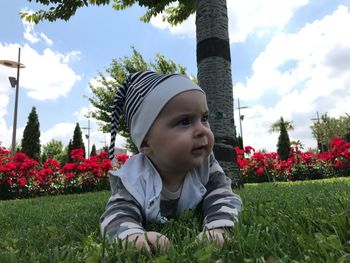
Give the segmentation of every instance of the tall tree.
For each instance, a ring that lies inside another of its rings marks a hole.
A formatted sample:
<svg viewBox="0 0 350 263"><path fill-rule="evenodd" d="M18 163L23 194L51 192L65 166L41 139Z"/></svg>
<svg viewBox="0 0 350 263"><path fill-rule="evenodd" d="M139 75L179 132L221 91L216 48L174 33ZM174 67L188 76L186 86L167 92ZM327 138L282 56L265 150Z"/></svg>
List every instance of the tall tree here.
<svg viewBox="0 0 350 263"><path fill-rule="evenodd" d="M277 151L277 152L281 159L283 160L287 160L289 156L290 148L290 141L289 136L287 131L286 126L281 126L279 138L278 136Z"/></svg>
<svg viewBox="0 0 350 263"><path fill-rule="evenodd" d="M228 26L228 17L226 0L196 0L196 26L197 48L197 59L198 77L199 85L206 91L208 100L208 105L210 112L209 118L211 127L215 136L214 154L228 173L233 173L237 167L233 165L236 161L234 147L236 143L235 127L233 115L233 103L232 82L231 63L229 39Z"/></svg>
<svg viewBox="0 0 350 263"><path fill-rule="evenodd" d="M111 78L108 78L101 73L99 74L98 83L100 85L94 86L90 85L93 96L88 99L94 107L94 110L90 111L89 116L98 120L99 127L104 132L110 132L111 126L111 119L110 110L113 105L113 101L115 93L120 88L120 83L124 82L127 76L131 73L150 69L164 74L167 73L177 73L186 74L184 67L176 64L171 60L166 59L163 55L157 53L155 60L150 62L146 62L140 53L132 46L132 55L129 57L126 56L121 59L114 59L110 67L106 69ZM124 119L122 117L120 126L119 133L127 139L126 146L128 150L135 153L137 152L137 148L132 141Z"/></svg>
<svg viewBox="0 0 350 263"><path fill-rule="evenodd" d="M32 109L28 117L28 120L25 128L23 134L23 136L21 144L21 151L27 155L29 157L38 161L40 160L40 152L41 148L40 141L40 125L37 112L35 107L32 107Z"/></svg>
<svg viewBox="0 0 350 263"><path fill-rule="evenodd" d="M76 126L74 130L73 139L71 145L71 149L69 150L78 149L83 149L84 153L84 157L85 155L85 146L83 142L82 136L82 132L79 123L76 123Z"/></svg>
<svg viewBox="0 0 350 263"><path fill-rule="evenodd" d="M291 145L289 137L288 132L289 131L294 129L294 126L292 122L286 121L281 116L280 119L272 124L270 130L268 131L272 132L276 132L278 131L280 133L278 139L277 148L277 152L282 160L284 160L288 159L288 157L290 149L290 145Z"/></svg>
<svg viewBox="0 0 350 263"><path fill-rule="evenodd" d="M72 139L70 139L70 140L67 147L66 156L65 161L69 163L72 163L73 161L73 159L72 159L70 154L72 149Z"/></svg>
<svg viewBox="0 0 350 263"><path fill-rule="evenodd" d="M95 144L92 145L92 149L90 155L91 156L96 156L97 154L96 148Z"/></svg>
<svg viewBox="0 0 350 263"><path fill-rule="evenodd" d="M233 172L237 169L235 153L233 149L235 142L235 128L233 114L233 99L231 65L228 26L227 4L226 0L161 0L157 1L141 0L113 0L113 7L117 10L122 10L138 3L139 5L147 8L147 12L141 18L142 21L149 22L151 18L163 12L163 19L173 25L181 23L196 11L197 58L198 78L200 86L208 93L208 105L211 113L210 118L211 126L215 136L215 140L214 151L218 160L221 162L227 172ZM106 5L110 3L110 0L85 0L67 1L45 0L32 0L45 5L51 5L47 11L41 10L33 13L23 12L20 15L30 21L37 23L42 20L54 21L57 19L69 20L75 13L78 8L90 5Z"/></svg>

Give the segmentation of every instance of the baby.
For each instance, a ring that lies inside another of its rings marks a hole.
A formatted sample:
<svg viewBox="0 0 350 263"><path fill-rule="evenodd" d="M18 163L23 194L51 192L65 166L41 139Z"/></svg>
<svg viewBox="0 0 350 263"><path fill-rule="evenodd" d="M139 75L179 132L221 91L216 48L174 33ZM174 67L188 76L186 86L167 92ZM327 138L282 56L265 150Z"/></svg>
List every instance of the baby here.
<svg viewBox="0 0 350 263"><path fill-rule="evenodd" d="M203 232L197 237L213 239L219 246L223 245L225 232L234 226L242 205L240 197L232 192L231 181L225 174L213 154L214 137L209 125L208 119L209 115L205 92L186 76L175 74L162 75L151 71L132 73L115 95L112 117L112 124L111 141L109 156L112 161L112 166L116 166L115 155L115 138L119 126L120 116L124 113L133 141L140 152L127 160L121 169L109 171L112 194L107 203L106 210L100 220L102 233L113 240L117 239L123 242L132 241L138 249L144 248L148 250L152 247L168 248L170 243L167 237L159 233L145 230L143 226L148 222L165 222L169 219L173 219L190 209L201 208L203 215Z"/></svg>

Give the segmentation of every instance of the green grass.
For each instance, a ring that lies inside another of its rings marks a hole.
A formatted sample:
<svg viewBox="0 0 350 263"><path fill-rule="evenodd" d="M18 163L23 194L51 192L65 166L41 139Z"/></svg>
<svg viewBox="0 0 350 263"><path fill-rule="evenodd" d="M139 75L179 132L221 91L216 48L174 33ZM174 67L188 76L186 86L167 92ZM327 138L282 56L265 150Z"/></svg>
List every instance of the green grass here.
<svg viewBox="0 0 350 263"><path fill-rule="evenodd" d="M233 241L228 241L221 250L210 244L193 242L200 229L200 221L189 212L177 221L172 221L164 225L154 225L149 227L166 234L174 246L165 254L155 252L151 254L138 252L131 248L122 250L118 245L110 246L105 245L99 234L99 218L103 211L109 195L108 191L91 193L20 200L0 201L0 262L151 262L345 262L350 262L350 177L324 180L287 183L248 184L244 189L237 191L243 199L244 207L239 223L235 227Z"/></svg>

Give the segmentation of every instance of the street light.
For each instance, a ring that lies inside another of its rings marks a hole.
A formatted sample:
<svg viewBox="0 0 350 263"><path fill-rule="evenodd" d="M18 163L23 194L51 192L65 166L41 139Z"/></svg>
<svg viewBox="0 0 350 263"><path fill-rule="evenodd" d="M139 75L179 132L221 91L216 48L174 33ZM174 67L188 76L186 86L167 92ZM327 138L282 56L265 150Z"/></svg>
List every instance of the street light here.
<svg viewBox="0 0 350 263"><path fill-rule="evenodd" d="M13 157L15 153L16 141L17 118L18 102L19 90L19 86L20 68L25 68L24 64L20 63L20 58L21 48L19 48L18 55L18 62L7 60L0 60L0 64L9 67L13 68L17 68L17 78L13 77L9 77L9 80L12 88L16 87L16 89L14 112L13 131L12 138L11 153L11 157Z"/></svg>
<svg viewBox="0 0 350 263"><path fill-rule="evenodd" d="M240 132L242 143L242 148L244 148L243 139L242 125L241 121L244 119L244 115L241 115L241 114L240 110L243 109L249 108L246 106L242 106L241 108L240 103L239 97L237 100L238 100L238 109L237 107L239 114L239 120L240 128Z"/></svg>
<svg viewBox="0 0 350 263"><path fill-rule="evenodd" d="M90 129L91 131L90 125L90 121L88 118L88 127L82 127L82 129L87 130L88 130L88 134L85 134L86 139L88 139L88 153L87 155L89 160L90 156Z"/></svg>
<svg viewBox="0 0 350 263"><path fill-rule="evenodd" d="M321 149L322 154L324 152L324 148L323 144L320 140L318 132L317 131L316 137L317 135L317 147L318 149L320 143ZM318 111L315 113L317 113L317 117L315 118L311 118L312 121L317 121L318 124L320 124L320 120Z"/></svg>

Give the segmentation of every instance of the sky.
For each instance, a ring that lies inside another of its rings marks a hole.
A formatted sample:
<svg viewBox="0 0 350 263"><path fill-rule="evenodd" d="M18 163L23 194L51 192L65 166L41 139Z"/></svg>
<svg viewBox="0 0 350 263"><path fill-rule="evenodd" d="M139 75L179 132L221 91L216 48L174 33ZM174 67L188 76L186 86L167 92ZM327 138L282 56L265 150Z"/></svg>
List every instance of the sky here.
<svg viewBox="0 0 350 263"><path fill-rule="evenodd" d="M236 132L241 134L236 99L240 99L241 113L245 118L241 121L244 144L259 150L275 151L279 133L268 133L270 126L281 117L294 123L295 130L289 132L290 140L300 140L305 149L317 147L310 128L315 117L326 113L334 118L350 113L350 38L348 31L350 23L350 2L346 0L255 0L245 1L227 0L229 23L230 45ZM158 53L184 66L189 75L197 75L195 17L191 16L180 25L173 27L162 21L161 16L152 19L150 23L144 23L139 20L146 10L137 6L119 12L108 6L82 8L68 21L44 22L35 25L21 20L19 12L41 9L41 5L22 0L18 1L0 1L0 59L17 61L19 48L21 48L21 61L25 66L20 72L20 84L16 143L20 143L30 110L35 106L39 117L42 146L53 139L60 140L66 146L72 137L76 123L83 127L88 128L87 112L93 109L87 98L92 96L89 85L96 85L99 72L107 76L106 70L114 60L132 55L132 46L143 55L146 61L152 61ZM13 124L15 93L8 80L8 76L16 76L16 69L0 66L0 145L10 148ZM90 119L90 148L93 143L98 149L109 144L110 135L101 133L95 120ZM121 137L117 137L117 147L123 147L125 140ZM87 134L88 130L83 128L83 133ZM83 138L87 148L88 140Z"/></svg>

